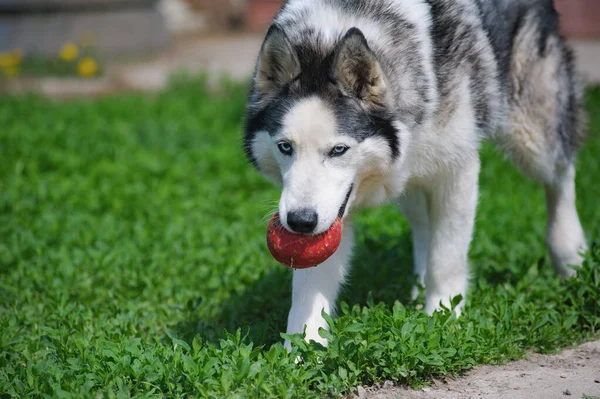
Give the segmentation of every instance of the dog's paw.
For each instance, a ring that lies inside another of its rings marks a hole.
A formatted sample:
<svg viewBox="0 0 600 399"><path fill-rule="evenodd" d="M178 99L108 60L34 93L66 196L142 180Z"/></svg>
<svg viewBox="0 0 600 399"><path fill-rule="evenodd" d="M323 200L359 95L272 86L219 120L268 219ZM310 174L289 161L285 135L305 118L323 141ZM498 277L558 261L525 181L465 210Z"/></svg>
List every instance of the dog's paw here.
<svg viewBox="0 0 600 399"><path fill-rule="evenodd" d="M415 283L412 287L411 292L411 300L413 301L417 300L420 294L421 290L423 290L424 284L424 277L418 277L417 281Z"/></svg>
<svg viewBox="0 0 600 399"><path fill-rule="evenodd" d="M580 254L587 251L587 244L581 228L572 230L570 235L563 235L553 232L546 237L546 243L548 247L553 266L557 274L565 279L576 275L576 271L571 266L581 266L584 259Z"/></svg>
<svg viewBox="0 0 600 399"><path fill-rule="evenodd" d="M327 347L328 343L329 342L325 339L324 339L319 336L319 340L317 340L313 338L306 337L305 340L306 342L310 343L311 340L317 342L326 347ZM292 348L291 343L287 338L284 342L284 348L287 350L288 354L292 352ZM294 362L297 364L301 363L304 359L303 360L302 356L299 355L295 357Z"/></svg>
<svg viewBox="0 0 600 399"><path fill-rule="evenodd" d="M426 295L426 299L425 310L427 314L432 315L434 312L443 310L443 308L450 309L452 310L453 306L451 298L453 296L447 295L441 295ZM457 317L461 316L464 305L464 295L461 295L461 297L454 296L458 301L460 297L460 302L454 304L454 311Z"/></svg>
<svg viewBox="0 0 600 399"><path fill-rule="evenodd" d="M328 345L328 340L322 337L318 334L318 330L317 329L317 333L312 332L309 328L307 328L306 333L304 339L308 344L312 341L313 341L320 344L325 347L329 346ZM290 353L292 349L291 342L290 340L286 339L284 342L284 348Z"/></svg>

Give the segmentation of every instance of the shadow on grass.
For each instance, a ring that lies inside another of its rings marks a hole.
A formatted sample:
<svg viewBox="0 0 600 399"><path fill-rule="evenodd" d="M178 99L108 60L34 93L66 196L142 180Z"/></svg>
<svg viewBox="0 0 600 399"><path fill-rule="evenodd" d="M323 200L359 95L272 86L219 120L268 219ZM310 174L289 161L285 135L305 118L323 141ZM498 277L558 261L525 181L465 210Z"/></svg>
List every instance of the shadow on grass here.
<svg viewBox="0 0 600 399"><path fill-rule="evenodd" d="M527 274L530 273L532 268L537 268L536 274L542 274L546 273L550 275L554 275L553 267L547 256L538 256L536 260L532 259L528 261L524 260L522 263L517 265L506 262L506 264L489 264L484 267L476 267L476 265L471 265L473 279L480 279L492 286L498 286L507 285L516 286L520 281L524 280Z"/></svg>
<svg viewBox="0 0 600 399"><path fill-rule="evenodd" d="M232 296L222 307L214 317L201 319L192 312L186 321L178 324L173 329L177 336L190 343L196 335L200 335L205 342L217 343L223 331L234 332L240 327L247 341L252 342L257 346L263 345L268 346L281 341L280 332L284 332L287 324L287 316L291 303L291 282L292 274L290 270L282 266L267 273L244 293ZM367 229L357 229L357 242L355 248L351 273L339 299L350 305L365 305L372 299L375 303L382 302L392 305L396 300L409 303L412 284L416 281L412 273L413 256L411 238L408 231L396 238L384 234L369 236Z"/></svg>

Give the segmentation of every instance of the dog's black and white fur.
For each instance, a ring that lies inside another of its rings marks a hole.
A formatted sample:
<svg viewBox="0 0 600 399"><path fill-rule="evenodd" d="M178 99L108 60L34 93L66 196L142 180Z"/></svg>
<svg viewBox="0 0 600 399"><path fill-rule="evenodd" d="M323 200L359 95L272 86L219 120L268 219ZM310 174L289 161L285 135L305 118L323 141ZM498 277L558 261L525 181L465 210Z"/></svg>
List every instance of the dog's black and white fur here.
<svg viewBox="0 0 600 399"><path fill-rule="evenodd" d="M377 205L393 199L410 222L414 238L415 271L426 286L426 311L432 312L458 294L466 295L468 280L468 254L477 203L480 141L492 138L525 173L545 184L548 214L547 244L557 273L566 276L573 274L569 264L579 265L586 243L575 206L574 159L584 136L581 86L575 74L573 56L558 31L558 17L551 0L288 0L273 21L260 51L247 110L245 149L252 163L263 175L283 187L278 209L283 225L291 231L313 235L327 230L338 216L344 219L343 241L335 254L316 268L294 271L292 305L286 330L290 333L306 332L306 339L324 343L317 330L326 326L320 310L331 314L351 257L353 230L348 215L353 207Z"/></svg>

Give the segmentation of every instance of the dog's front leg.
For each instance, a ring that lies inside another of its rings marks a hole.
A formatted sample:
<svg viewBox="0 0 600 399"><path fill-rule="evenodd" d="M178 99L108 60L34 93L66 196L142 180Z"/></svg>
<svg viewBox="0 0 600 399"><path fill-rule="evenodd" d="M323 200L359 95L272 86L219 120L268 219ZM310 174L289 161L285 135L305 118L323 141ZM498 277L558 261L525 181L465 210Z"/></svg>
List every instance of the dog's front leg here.
<svg viewBox="0 0 600 399"><path fill-rule="evenodd" d="M428 263L428 259L430 247L430 225L428 205L428 200L425 192L419 188L414 190L406 192L399 200L399 207L409 222L411 229L413 241L414 271L418 279L418 284L425 285L425 277ZM417 286L414 286L411 295L413 300L417 298L419 291Z"/></svg>
<svg viewBox="0 0 600 399"><path fill-rule="evenodd" d="M287 334L303 333L306 325L306 341L313 340L327 346L327 341L319 336L318 331L321 327L327 329L327 324L321 315L323 309L328 315L333 313L340 287L344 280L350 261L354 239L353 229L350 221L344 222L342 240L338 249L332 256L319 266L312 268L294 270L292 296L292 304L288 319ZM291 351L290 342L286 340L284 346Z"/></svg>
<svg viewBox="0 0 600 399"><path fill-rule="evenodd" d="M468 253L473 231L478 192L478 177L480 166L479 158L475 158L468 161L458 170L449 173L436 181L431 190L430 222L431 236L429 258L425 279L426 295L426 311L431 314L439 308L440 300L443 305L449 307L452 298L460 294L465 298L468 284L469 271L468 262ZM464 304L464 299L456 310L459 314Z"/></svg>

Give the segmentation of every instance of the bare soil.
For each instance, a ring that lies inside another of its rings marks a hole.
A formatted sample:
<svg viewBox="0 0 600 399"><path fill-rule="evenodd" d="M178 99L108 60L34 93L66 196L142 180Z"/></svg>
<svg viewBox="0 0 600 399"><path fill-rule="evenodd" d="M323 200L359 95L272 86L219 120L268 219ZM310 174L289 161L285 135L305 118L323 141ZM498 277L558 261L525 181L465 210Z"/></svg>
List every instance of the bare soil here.
<svg viewBox="0 0 600 399"><path fill-rule="evenodd" d="M574 349L570 349L556 355L543 355L532 353L525 359L498 366L480 366L469 371L461 378L434 382L430 388L416 390L405 387L394 387L391 382L387 382L382 386L359 389L357 396L361 399L420 399L424 398L449 399L477 399L481 398L492 399L535 399L574 398L581 399L585 395L591 398L600 399L600 339L599 341L586 343Z"/></svg>

